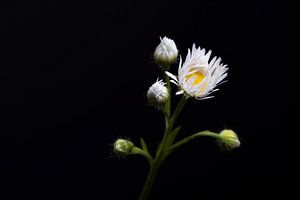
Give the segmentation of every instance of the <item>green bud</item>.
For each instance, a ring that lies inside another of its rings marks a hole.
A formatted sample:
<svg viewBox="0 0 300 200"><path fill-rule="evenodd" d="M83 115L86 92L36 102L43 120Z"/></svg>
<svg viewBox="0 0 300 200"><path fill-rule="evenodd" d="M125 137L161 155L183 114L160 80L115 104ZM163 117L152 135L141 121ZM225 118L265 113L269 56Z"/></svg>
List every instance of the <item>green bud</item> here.
<svg viewBox="0 0 300 200"><path fill-rule="evenodd" d="M240 142L238 137L236 133L232 130L226 129L222 131L221 132L219 135L220 136L219 141L221 146L228 150L235 149L233 148L238 148L240 146Z"/></svg>
<svg viewBox="0 0 300 200"><path fill-rule="evenodd" d="M117 139L114 144L114 151L117 155L121 156L125 156L131 154L132 152L132 148L133 150L134 145L131 141L124 139Z"/></svg>

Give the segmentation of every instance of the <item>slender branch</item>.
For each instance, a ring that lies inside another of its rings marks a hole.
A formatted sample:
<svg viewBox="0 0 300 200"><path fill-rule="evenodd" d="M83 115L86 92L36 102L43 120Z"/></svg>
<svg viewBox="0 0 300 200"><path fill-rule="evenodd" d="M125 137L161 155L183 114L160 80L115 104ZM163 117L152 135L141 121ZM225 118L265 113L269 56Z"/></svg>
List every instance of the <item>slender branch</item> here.
<svg viewBox="0 0 300 200"><path fill-rule="evenodd" d="M180 113L184 107L187 101L185 95L182 95L182 96L172 116L171 120L171 124L173 125L177 119Z"/></svg>
<svg viewBox="0 0 300 200"><path fill-rule="evenodd" d="M135 146L134 146L132 150L131 151L132 154L138 154L144 156L148 161L151 167L153 164L154 160L150 153L147 152Z"/></svg>
<svg viewBox="0 0 300 200"><path fill-rule="evenodd" d="M170 120L170 116L168 112L164 106L162 106L159 108L160 110L164 115L164 116L168 118L168 120Z"/></svg>
<svg viewBox="0 0 300 200"><path fill-rule="evenodd" d="M161 143L158 148L154 159L151 163L150 166L150 170L147 177L146 181L141 194L140 195L139 200L147 200L151 189L157 174L159 168L161 164L165 158L165 150L168 137L168 136L172 129L170 116L171 114L171 90L169 77L166 75L164 71L163 72L165 81L168 92L168 99L166 103L164 109L162 106L161 110L164 114L165 118L165 130Z"/></svg>
<svg viewBox="0 0 300 200"><path fill-rule="evenodd" d="M154 163L151 167L146 180L145 184L141 193L139 197L139 200L147 200L151 190L152 186L157 175L158 169L160 167L155 164Z"/></svg>
<svg viewBox="0 0 300 200"><path fill-rule="evenodd" d="M165 81L169 96L164 108L162 106L160 110L164 113L165 119L165 131L161 142L158 148L154 159L151 159L150 170L141 194L139 198L139 200L147 200L151 189L157 174L159 168L168 154L169 145L171 145L171 144L168 140L169 135L172 133L173 125L184 106L186 102L186 100L185 96L182 97L177 106L175 111L174 112L172 118L171 115L171 89L169 77L166 75L164 71L163 72ZM172 138L173 140L176 138Z"/></svg>
<svg viewBox="0 0 300 200"><path fill-rule="evenodd" d="M218 139L220 138L220 135L216 133L209 131L202 131L200 132L199 132L195 134L189 136L179 141L171 146L171 147L167 150L172 151L185 144L191 141L196 138L204 136L212 137Z"/></svg>
<svg viewBox="0 0 300 200"><path fill-rule="evenodd" d="M171 91L170 80L169 78L163 70L164 77L166 84L168 92L168 98L165 107L165 130L161 144L162 145L160 149L158 149L162 152L164 150L167 139L169 132L171 132L172 126L170 122L171 104ZM157 155L161 154L160 153L159 151Z"/></svg>
<svg viewBox="0 0 300 200"><path fill-rule="evenodd" d="M170 117L171 111L171 91L170 80L168 76L166 75L165 71L163 71L164 79L166 83L166 86L168 90L168 99L165 106L167 112Z"/></svg>

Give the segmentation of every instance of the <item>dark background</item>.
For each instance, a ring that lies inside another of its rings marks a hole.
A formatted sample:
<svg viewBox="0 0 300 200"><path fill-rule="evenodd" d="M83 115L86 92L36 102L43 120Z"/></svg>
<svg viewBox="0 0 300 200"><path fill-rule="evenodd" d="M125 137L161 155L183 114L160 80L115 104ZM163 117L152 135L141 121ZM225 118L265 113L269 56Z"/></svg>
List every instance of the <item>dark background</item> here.
<svg viewBox="0 0 300 200"><path fill-rule="evenodd" d="M147 162L142 158L133 156L126 159L117 159L112 152L112 145L115 139L121 137L129 138L137 144L140 136L144 137L153 152L162 136L164 122L162 114L147 105L146 90L161 74L153 62L152 54L161 36L167 36L175 40L183 58L193 43L213 51L213 56L220 56L229 67L228 82L221 86L214 99L198 102L191 100L178 120L183 126L180 137L205 129L220 131L225 128L231 128L239 134L242 144L240 148L230 152L221 151L215 142L208 138L196 140L176 152L163 165L153 191L151 199L225 199L266 198L282 196L286 199L296 192L292 179L297 180L298 173L298 133L292 126L292 113L296 106L293 96L295 65L287 66L288 50L285 46L289 38L282 1L228 1L222 0L176 1L78 1L66 2L50 1L17 1L1 2L0 73L0 190L9 192L11 196L20 194L24 197L52 197L96 199L137 199L147 173ZM176 72L177 64L170 70Z"/></svg>

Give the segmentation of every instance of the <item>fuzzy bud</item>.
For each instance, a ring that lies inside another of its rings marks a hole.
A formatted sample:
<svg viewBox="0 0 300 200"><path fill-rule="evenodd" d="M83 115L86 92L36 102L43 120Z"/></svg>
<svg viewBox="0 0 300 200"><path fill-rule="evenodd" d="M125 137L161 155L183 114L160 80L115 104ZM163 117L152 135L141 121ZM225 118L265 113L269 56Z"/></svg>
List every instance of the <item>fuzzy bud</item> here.
<svg viewBox="0 0 300 200"><path fill-rule="evenodd" d="M127 156L125 155L131 154L132 148L133 150L134 145L130 140L122 139L117 139L114 144L114 152L118 155L123 156Z"/></svg>
<svg viewBox="0 0 300 200"><path fill-rule="evenodd" d="M240 142L238 137L234 131L227 129L224 130L220 132L222 133L219 134L220 138L219 141L221 146L225 148L226 149L230 150L236 148L238 148L240 146Z"/></svg>
<svg viewBox="0 0 300 200"><path fill-rule="evenodd" d="M160 66L163 70L168 70L169 66L175 62L177 62L176 61L178 54L178 50L175 43L172 39L170 39L165 36L164 38L160 38L161 42L160 43L156 48L154 54L154 60L156 64Z"/></svg>
<svg viewBox="0 0 300 200"><path fill-rule="evenodd" d="M157 81L148 89L147 96L149 104L156 106L160 106L164 105L169 97L168 90L164 85L166 84L164 82L160 80L161 81Z"/></svg>

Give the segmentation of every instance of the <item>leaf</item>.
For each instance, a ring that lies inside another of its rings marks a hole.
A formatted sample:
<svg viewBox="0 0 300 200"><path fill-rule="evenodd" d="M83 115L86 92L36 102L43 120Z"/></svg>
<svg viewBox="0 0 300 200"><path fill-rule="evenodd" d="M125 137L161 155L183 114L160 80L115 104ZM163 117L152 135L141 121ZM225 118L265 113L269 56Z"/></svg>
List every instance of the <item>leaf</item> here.
<svg viewBox="0 0 300 200"><path fill-rule="evenodd" d="M140 138L141 145L142 149L148 153L149 153L147 145L144 139L142 138Z"/></svg>
<svg viewBox="0 0 300 200"><path fill-rule="evenodd" d="M172 145L175 140L177 135L179 132L181 128L179 125L178 127L173 130L170 134L168 138L167 145L167 146Z"/></svg>

